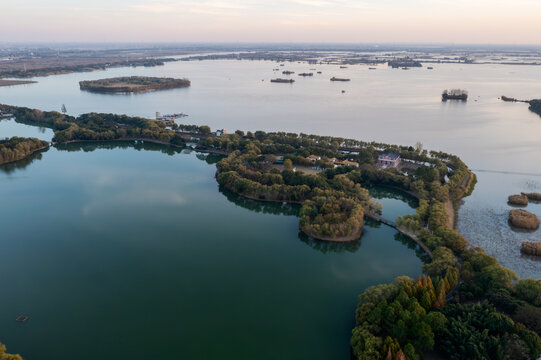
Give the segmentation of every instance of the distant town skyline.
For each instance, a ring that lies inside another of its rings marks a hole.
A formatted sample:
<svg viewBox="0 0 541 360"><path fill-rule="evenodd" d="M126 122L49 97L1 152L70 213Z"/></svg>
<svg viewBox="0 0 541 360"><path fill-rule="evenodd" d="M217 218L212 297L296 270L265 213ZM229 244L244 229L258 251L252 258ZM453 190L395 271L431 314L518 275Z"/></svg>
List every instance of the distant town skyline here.
<svg viewBox="0 0 541 360"><path fill-rule="evenodd" d="M273 42L422 43L493 44L541 44L541 23L538 18L541 11L541 0L516 0L512 2L500 0L337 0L276 0L271 2L260 0L103 0L86 1L50 0L46 2L36 0L0 1L3 19L0 25L0 42L50 41L69 42Z"/></svg>

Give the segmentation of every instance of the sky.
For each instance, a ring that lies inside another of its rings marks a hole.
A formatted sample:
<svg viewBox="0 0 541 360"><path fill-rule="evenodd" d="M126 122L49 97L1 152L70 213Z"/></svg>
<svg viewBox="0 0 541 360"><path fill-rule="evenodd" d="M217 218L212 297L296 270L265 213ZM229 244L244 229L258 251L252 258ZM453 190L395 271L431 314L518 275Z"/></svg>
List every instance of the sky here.
<svg viewBox="0 0 541 360"><path fill-rule="evenodd" d="M0 0L0 42L258 42L429 43L482 44L541 44L541 0L91 0Z"/></svg>

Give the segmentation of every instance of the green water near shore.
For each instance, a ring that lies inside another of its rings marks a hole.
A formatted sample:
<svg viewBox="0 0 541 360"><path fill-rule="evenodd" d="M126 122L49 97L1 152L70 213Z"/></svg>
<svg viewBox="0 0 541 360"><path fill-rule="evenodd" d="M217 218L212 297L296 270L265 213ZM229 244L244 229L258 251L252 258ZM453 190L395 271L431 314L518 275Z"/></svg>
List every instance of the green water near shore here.
<svg viewBox="0 0 541 360"><path fill-rule="evenodd" d="M219 189L214 177L216 158L150 144L109 143L104 144L75 144L51 149L39 157L15 167L0 167L0 244L3 255L0 271L3 293L0 311L0 338L12 352L19 353L26 359L209 359L348 359L350 334L358 294L368 286L388 282L398 275L418 276L423 263L390 227L368 223L361 241L350 244L329 244L308 239L298 233L297 207L278 204L264 204L243 199ZM17 315L26 315L31 318L25 323L15 322Z"/></svg>

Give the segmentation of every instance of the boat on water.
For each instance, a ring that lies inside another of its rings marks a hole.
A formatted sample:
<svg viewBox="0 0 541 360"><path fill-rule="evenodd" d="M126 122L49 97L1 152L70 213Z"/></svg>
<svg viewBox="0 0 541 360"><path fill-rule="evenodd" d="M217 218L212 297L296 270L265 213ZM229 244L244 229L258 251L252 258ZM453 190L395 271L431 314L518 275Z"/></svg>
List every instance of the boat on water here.
<svg viewBox="0 0 541 360"><path fill-rule="evenodd" d="M333 77L329 80L332 81L339 81L346 82L351 80L348 78L341 78Z"/></svg>
<svg viewBox="0 0 541 360"><path fill-rule="evenodd" d="M434 67L428 66L427 69L432 70L433 68Z"/></svg>
<svg viewBox="0 0 541 360"><path fill-rule="evenodd" d="M286 75L290 75L296 73L293 71L283 71L282 74Z"/></svg>
<svg viewBox="0 0 541 360"><path fill-rule="evenodd" d="M340 66L341 69L349 68L347 66Z"/></svg>
<svg viewBox="0 0 541 360"><path fill-rule="evenodd" d="M292 79L287 79L278 78L274 79L271 79L270 82L277 83L292 83L296 80Z"/></svg>
<svg viewBox="0 0 541 360"><path fill-rule="evenodd" d="M468 93L466 90L458 89L452 89L450 90L444 90L442 93L442 101L453 100L459 100L466 101L468 98Z"/></svg>
<svg viewBox="0 0 541 360"><path fill-rule="evenodd" d="M378 68L374 67L370 67L367 69L371 70L375 70Z"/></svg>
<svg viewBox="0 0 541 360"><path fill-rule="evenodd" d="M302 76L304 77L309 76L313 76L313 73L311 72L309 73L299 73L298 76Z"/></svg>
<svg viewBox="0 0 541 360"><path fill-rule="evenodd" d="M318 74L322 74L322 71L317 71Z"/></svg>

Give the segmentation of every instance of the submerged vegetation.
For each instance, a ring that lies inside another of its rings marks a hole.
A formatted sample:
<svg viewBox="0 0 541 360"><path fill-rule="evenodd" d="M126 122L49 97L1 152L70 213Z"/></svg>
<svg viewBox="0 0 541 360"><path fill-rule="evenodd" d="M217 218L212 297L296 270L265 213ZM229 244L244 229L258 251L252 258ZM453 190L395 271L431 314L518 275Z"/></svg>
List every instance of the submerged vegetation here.
<svg viewBox="0 0 541 360"><path fill-rule="evenodd" d="M103 93L122 93L141 92L186 87L190 86L191 82L187 79L164 78L156 77L130 76L132 77L120 77L87 81L80 81L79 84L81 90Z"/></svg>
<svg viewBox="0 0 541 360"><path fill-rule="evenodd" d="M14 113L17 121L54 128L56 142L67 143L72 141L150 139L160 143L182 145L189 137L198 150L226 155L217 164L216 179L222 188L246 198L262 201L301 204L299 225L301 230L312 238L339 241L354 240L360 237L365 218L377 213L381 208L364 187L375 185L386 186L406 192L420 200L416 213L398 218L396 226L412 235L431 251L431 259L422 267L423 274L417 280L400 276L392 283L371 287L361 294L356 312L356 325L352 332L351 345L354 359L419 359L432 352L453 359L535 359L541 354L541 282L533 279L518 280L514 272L499 265L497 261L479 248L468 248L468 241L452 227L453 206L474 190L475 176L457 156L408 146L401 146L334 137L278 132L243 132L215 135L205 126L178 125L175 130L167 129L162 122L140 118L108 114L85 114L75 118L57 113L0 105L0 109ZM383 169L375 164L380 153L392 151L408 161L407 173L391 167Z"/></svg>
<svg viewBox="0 0 541 360"><path fill-rule="evenodd" d="M521 206L525 206L528 205L528 197L524 194L517 194L513 195L510 195L508 198L508 203L511 205Z"/></svg>
<svg viewBox="0 0 541 360"><path fill-rule="evenodd" d="M517 228L529 230L534 230L540 227L540 221L536 215L525 210L521 209L512 209L509 214L509 221L511 225Z"/></svg>

